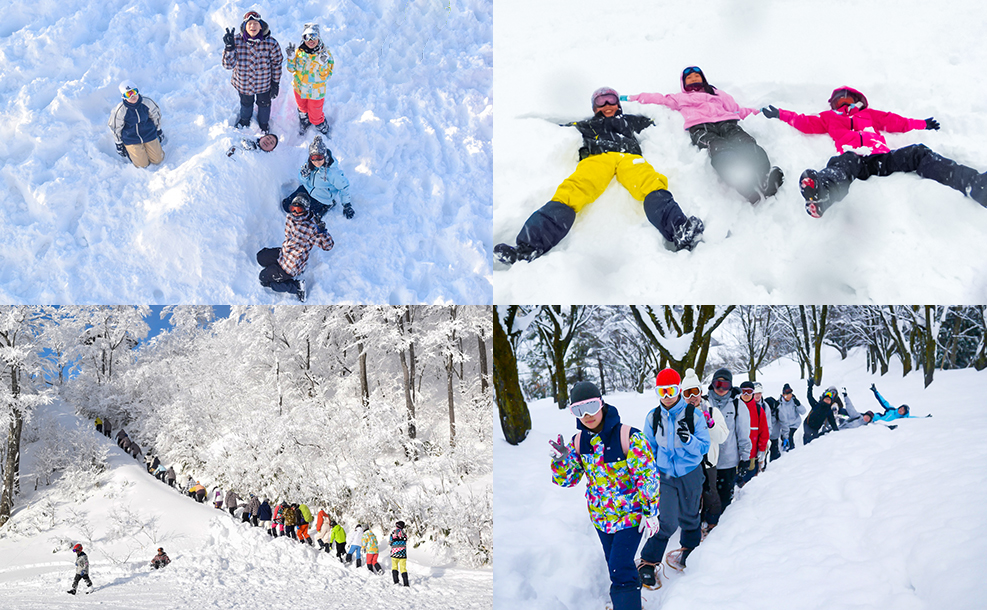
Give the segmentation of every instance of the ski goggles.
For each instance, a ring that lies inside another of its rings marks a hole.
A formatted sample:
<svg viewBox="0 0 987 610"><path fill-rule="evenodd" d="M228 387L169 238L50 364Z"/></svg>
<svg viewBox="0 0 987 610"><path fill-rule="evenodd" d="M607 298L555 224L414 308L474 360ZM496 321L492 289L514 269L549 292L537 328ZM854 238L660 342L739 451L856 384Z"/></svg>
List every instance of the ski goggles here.
<svg viewBox="0 0 987 610"><path fill-rule="evenodd" d="M692 397L701 395L701 389L697 388L682 389L682 396L687 399Z"/></svg>
<svg viewBox="0 0 987 610"><path fill-rule="evenodd" d="M603 406L603 402L602 398L596 397L570 404L569 409L572 414L578 418L581 418L587 415L594 415L600 412Z"/></svg>
<svg viewBox="0 0 987 610"><path fill-rule="evenodd" d="M741 396L752 396L754 393L754 389L745 388L740 391Z"/></svg>
<svg viewBox="0 0 987 610"><path fill-rule="evenodd" d="M242 22L246 22L250 20L255 20L259 22L261 20L261 16L258 12L254 11L250 11L243 15Z"/></svg>
<svg viewBox="0 0 987 610"><path fill-rule="evenodd" d="M667 386L656 386L655 389L657 395L661 398L670 398L678 395L680 390L679 386L675 385L671 385Z"/></svg>
<svg viewBox="0 0 987 610"><path fill-rule="evenodd" d="M718 379L713 382L713 388L720 390L728 390L732 388L732 383L723 379Z"/></svg>
<svg viewBox="0 0 987 610"><path fill-rule="evenodd" d="M323 161L325 160L325 156L320 154L314 154L309 157L311 161Z"/></svg>
<svg viewBox="0 0 987 610"><path fill-rule="evenodd" d="M688 67L683 70L683 76L687 76L690 74L696 73L701 74L701 69L695 66L691 66L693 67Z"/></svg>
<svg viewBox="0 0 987 610"><path fill-rule="evenodd" d="M594 108L600 108L609 105L618 105L619 101L618 96L612 93L605 93L597 96L594 100Z"/></svg>
<svg viewBox="0 0 987 610"><path fill-rule="evenodd" d="M830 391L826 391L822 396L821 398L825 398L828 397L832 400L836 398L837 395L836 392Z"/></svg>
<svg viewBox="0 0 987 610"><path fill-rule="evenodd" d="M312 33L307 33L309 34L304 34L302 37L303 41L318 40L319 38L318 34Z"/></svg>
<svg viewBox="0 0 987 610"><path fill-rule="evenodd" d="M127 98L131 96L133 94L137 94L139 93L138 89L134 88L130 88L128 87L123 91L122 96L123 98Z"/></svg>

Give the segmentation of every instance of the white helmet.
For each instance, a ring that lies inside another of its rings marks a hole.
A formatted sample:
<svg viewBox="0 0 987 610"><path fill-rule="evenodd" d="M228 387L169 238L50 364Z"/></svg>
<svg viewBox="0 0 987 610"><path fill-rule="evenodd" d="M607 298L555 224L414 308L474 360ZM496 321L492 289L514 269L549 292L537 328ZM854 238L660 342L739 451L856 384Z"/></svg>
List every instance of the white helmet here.
<svg viewBox="0 0 987 610"><path fill-rule="evenodd" d="M134 85L132 81L125 80L120 82L119 86L119 90L122 96L126 97L130 91L135 91L139 92L138 88Z"/></svg>

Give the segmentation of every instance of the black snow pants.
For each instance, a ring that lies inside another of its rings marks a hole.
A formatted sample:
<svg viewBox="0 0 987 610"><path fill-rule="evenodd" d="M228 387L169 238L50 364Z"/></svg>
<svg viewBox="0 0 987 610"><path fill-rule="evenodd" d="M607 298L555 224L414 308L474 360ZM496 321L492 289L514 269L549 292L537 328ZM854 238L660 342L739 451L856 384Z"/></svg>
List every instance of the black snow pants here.
<svg viewBox="0 0 987 610"><path fill-rule="evenodd" d="M88 574L76 574L72 586L72 591L76 591L80 581L85 581L90 588L93 584Z"/></svg>
<svg viewBox="0 0 987 610"><path fill-rule="evenodd" d="M264 267L259 275L259 280L262 286L268 287L277 292L286 292L294 294L298 292L299 288L299 282L282 269L278 263L278 259L280 255L280 248L264 248L257 253L256 257L259 264Z"/></svg>
<svg viewBox="0 0 987 610"><path fill-rule="evenodd" d="M717 470L715 466L706 468L704 459L704 465L706 477L704 482L702 494L702 520L708 524L713 526L717 525L722 510L721 499L717 487Z"/></svg>
<svg viewBox="0 0 987 610"><path fill-rule="evenodd" d="M723 469L717 468L717 481L716 485L721 504L721 514L730 504L733 497L733 493L737 475L737 467Z"/></svg>
<svg viewBox="0 0 987 610"><path fill-rule="evenodd" d="M737 120L697 124L688 129L693 144L699 148L708 150L712 166L722 180L750 201L760 200L760 192L766 185L771 166L766 152L757 144L756 140L742 129ZM764 193L769 196L775 193Z"/></svg>

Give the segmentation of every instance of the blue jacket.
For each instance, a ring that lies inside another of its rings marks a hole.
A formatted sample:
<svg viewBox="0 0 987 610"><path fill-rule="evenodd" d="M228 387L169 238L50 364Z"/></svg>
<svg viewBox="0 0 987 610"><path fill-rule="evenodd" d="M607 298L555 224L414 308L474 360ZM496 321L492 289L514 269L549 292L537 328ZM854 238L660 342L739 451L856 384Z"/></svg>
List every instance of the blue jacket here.
<svg viewBox="0 0 987 610"><path fill-rule="evenodd" d="M270 521L272 518L272 510L270 505L267 501L261 502L261 504L257 514L258 520L263 521Z"/></svg>
<svg viewBox="0 0 987 610"><path fill-rule="evenodd" d="M115 142L121 142L125 145L135 145L155 141L158 137L157 133L160 128L161 114L159 109L153 100L139 95L136 103L132 104L124 100L116 108L111 115L109 125L114 134Z"/></svg>
<svg viewBox="0 0 987 610"><path fill-rule="evenodd" d="M909 413L904 416L899 415L896 407L894 407L875 389L872 390L876 398L885 410L885 413L879 416L875 415L874 421L883 421L888 422L896 419L913 417Z"/></svg>
<svg viewBox="0 0 987 610"><path fill-rule="evenodd" d="M687 403L680 397L678 402L669 410L660 405L646 415L645 426L645 437L654 452L656 466L661 473L674 477L680 477L694 470L702 461L710 446L709 429L701 408L697 407L693 415L693 427L695 432L690 436L688 443L683 444L677 434L679 423L684 420ZM654 418L659 411L661 413L658 428L658 438L653 431Z"/></svg>
<svg viewBox="0 0 987 610"><path fill-rule="evenodd" d="M350 204L349 183L341 170L337 161L334 158L332 163L328 166L313 169L306 163L299 172L299 179L306 189L311 197L331 208L335 203Z"/></svg>

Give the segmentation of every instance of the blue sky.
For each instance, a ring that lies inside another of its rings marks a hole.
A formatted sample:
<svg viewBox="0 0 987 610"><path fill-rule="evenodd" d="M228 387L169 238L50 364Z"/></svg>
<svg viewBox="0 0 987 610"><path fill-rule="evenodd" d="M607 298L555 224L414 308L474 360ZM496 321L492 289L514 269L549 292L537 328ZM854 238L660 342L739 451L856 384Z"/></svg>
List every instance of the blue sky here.
<svg viewBox="0 0 987 610"><path fill-rule="evenodd" d="M150 329L147 339L150 339L163 331L171 328L170 316L162 320L160 316L162 309L165 307L161 305L151 305L151 314L146 317L146 321L149 325ZM228 305L212 305L217 318L228 317L232 308Z"/></svg>

